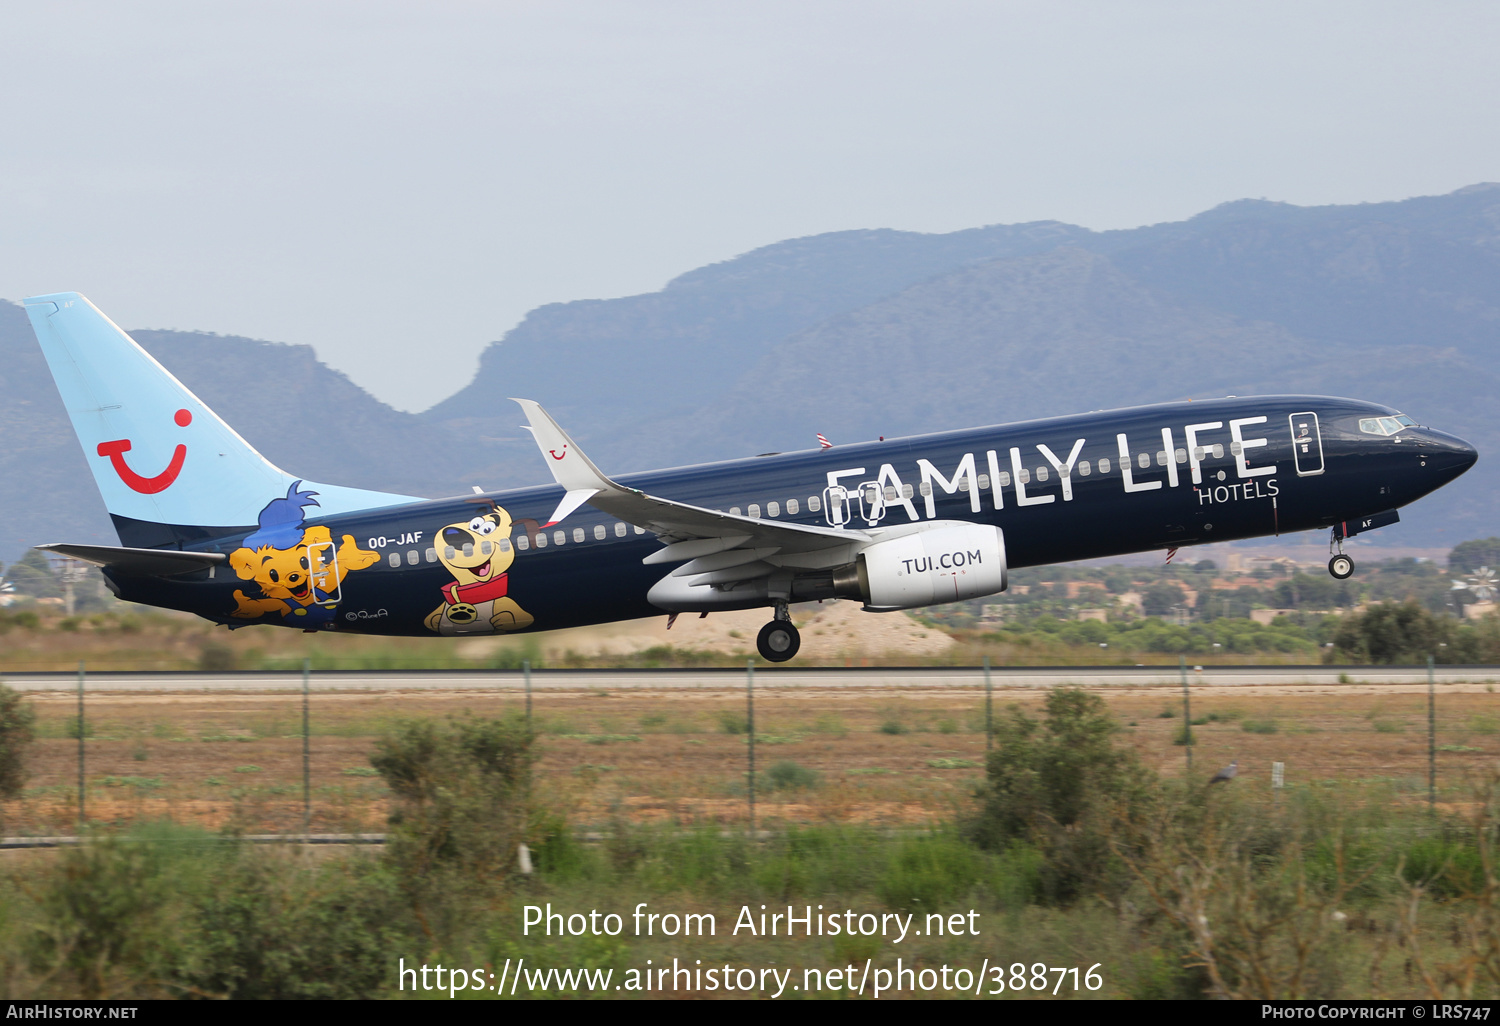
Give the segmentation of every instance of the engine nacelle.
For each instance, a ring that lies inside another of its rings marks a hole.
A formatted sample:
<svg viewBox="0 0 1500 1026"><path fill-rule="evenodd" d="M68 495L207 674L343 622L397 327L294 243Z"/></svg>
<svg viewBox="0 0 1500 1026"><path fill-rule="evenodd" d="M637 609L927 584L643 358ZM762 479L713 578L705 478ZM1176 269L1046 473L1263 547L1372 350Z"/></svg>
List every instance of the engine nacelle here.
<svg viewBox="0 0 1500 1026"><path fill-rule="evenodd" d="M834 586L840 596L861 599L871 611L893 611L964 600L999 593L1007 588L1007 568L1003 532L997 527L975 524L954 524L875 543L861 550L854 564L835 573Z"/></svg>

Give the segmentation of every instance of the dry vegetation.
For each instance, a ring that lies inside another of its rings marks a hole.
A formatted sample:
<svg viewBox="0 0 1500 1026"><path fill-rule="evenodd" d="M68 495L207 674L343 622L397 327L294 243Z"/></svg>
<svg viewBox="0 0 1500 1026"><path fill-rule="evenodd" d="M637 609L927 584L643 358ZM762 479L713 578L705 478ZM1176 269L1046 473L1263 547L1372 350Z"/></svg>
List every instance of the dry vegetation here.
<svg viewBox="0 0 1500 1026"><path fill-rule="evenodd" d="M746 965L970 965L984 960L1102 967L1103 997L1489 996L1499 984L1500 887L1492 863L1500 700L1485 684L1441 686L1438 704L1440 810L1427 814L1426 688L1352 684L1335 687L1195 688L1195 771L1185 781L1180 691L1169 688L997 691L997 744L1014 757L984 766L983 693L975 689L761 689L756 696L759 836L748 839L743 691L543 692L534 695L535 744L517 719L524 702L517 692L313 693L311 704L314 831L387 831L395 840L379 850L237 845L222 834L301 831L301 697L294 694L91 695L85 729L92 842L80 849L5 852L0 872L16 886L1 894L0 991L11 996L393 996L395 958L491 967L522 956L535 965L606 967L618 973L683 956ZM974 909L985 929L977 937L748 939L722 931L713 938L525 938L517 931L523 902L627 912L642 900L657 909L715 912L727 926L742 903L924 912ZM72 695L28 695L37 715L29 791L3 808L7 833L73 830L77 739ZM513 861L518 834L532 844L537 874L521 879ZM1207 775L1234 758L1242 773L1230 786L1205 786ZM1051 732L1068 703L1081 716L1077 735ZM453 747L463 738L492 756L485 771ZM1288 789L1271 795L1270 762L1286 762ZM1064 775L1035 788L1026 776L1056 765Z"/></svg>
<svg viewBox="0 0 1500 1026"><path fill-rule="evenodd" d="M455 639L432 637L370 637L332 632L310 634L260 624L232 631L194 616L116 603L112 611L71 617L33 611L0 615L0 673L71 671L83 660L92 671L292 670L309 660L316 670L419 670L515 668L524 660L551 667L737 666L755 655L754 639L767 614L761 609L680 617L670 630L664 617L506 637ZM1133 664L1144 661L1176 664L1176 655L1166 652L1145 653L1119 646L1107 650L1040 631L990 633L929 623L906 613L866 614L852 601L795 605L792 617L804 634L798 665L831 666L977 665L986 656L996 665ZM1306 644L1293 650L1198 652L1191 657L1195 663L1307 663L1316 657Z"/></svg>
<svg viewBox="0 0 1500 1026"><path fill-rule="evenodd" d="M757 693L758 812L763 823L930 823L949 820L970 806L984 760L983 695L976 690L761 689ZM295 695L90 695L86 760L89 818L115 824L161 818L253 833L302 829L301 698ZM591 828L620 819L645 823L739 822L747 815L744 734L745 698L740 691L610 691L538 692L533 700L541 779L578 828ZM1205 775L1237 759L1241 788L1266 790L1272 761L1284 762L1289 787L1332 782L1381 784L1407 803L1425 801L1427 780L1426 688L1351 684L1334 687L1195 687L1192 703L1195 769ZM515 692L314 693L311 701L313 828L325 831L380 831L387 815L388 792L368 765L376 738L400 719L465 715L496 716L522 708ZM1 811L6 834L70 832L76 816L76 743L73 696L52 692L28 698L39 716L28 791ZM1500 758L1500 696L1479 684L1438 687L1439 800L1452 803L1469 773ZM1173 743L1182 728L1180 691L1169 688L1098 689L1124 728L1121 738L1149 765L1172 777L1185 769L1185 749ZM994 699L997 715L1012 703L1037 711L1040 691L998 689ZM766 775L776 764L791 762L817 776L780 786Z"/></svg>

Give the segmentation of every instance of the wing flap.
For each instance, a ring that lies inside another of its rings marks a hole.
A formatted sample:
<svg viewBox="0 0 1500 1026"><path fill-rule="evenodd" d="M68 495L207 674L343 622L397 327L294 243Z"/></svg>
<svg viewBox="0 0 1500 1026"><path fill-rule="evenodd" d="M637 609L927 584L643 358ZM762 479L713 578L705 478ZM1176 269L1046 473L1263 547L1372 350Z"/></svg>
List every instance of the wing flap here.
<svg viewBox="0 0 1500 1026"><path fill-rule="evenodd" d="M752 548L734 548L714 554L694 559L673 571L671 576L687 576L725 569L760 560L775 554L778 550L774 547Z"/></svg>
<svg viewBox="0 0 1500 1026"><path fill-rule="evenodd" d="M690 587L727 584L766 576L774 572L776 568L767 563L757 561L730 568L723 569L686 578Z"/></svg>
<svg viewBox="0 0 1500 1026"><path fill-rule="evenodd" d="M709 555L733 548L750 538L747 534L732 534L716 538L705 538L674 542L644 558L642 562L649 565L660 564Z"/></svg>

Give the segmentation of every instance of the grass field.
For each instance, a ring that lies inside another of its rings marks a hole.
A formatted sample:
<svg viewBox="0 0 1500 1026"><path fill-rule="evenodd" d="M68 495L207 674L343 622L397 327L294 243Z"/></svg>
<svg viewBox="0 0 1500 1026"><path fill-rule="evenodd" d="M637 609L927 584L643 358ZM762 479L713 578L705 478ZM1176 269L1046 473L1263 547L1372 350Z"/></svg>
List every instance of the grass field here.
<svg viewBox="0 0 1500 1026"><path fill-rule="evenodd" d="M970 808L985 756L983 693L976 690L894 689L764 690L756 692L757 815L761 826L843 823L920 825L948 821ZM87 811L91 820L116 825L161 819L250 832L300 831L303 817L301 699L298 695L90 695L86 721ZM577 829L598 829L610 823L742 824L748 816L744 692L614 692L540 692L533 701L539 751L538 778ZM1405 803L1426 801L1428 759L1426 687L1348 684L1334 687L1195 687L1192 702L1195 772L1204 776L1237 759L1240 789L1268 790L1272 762L1285 762L1287 786L1380 784ZM368 763L376 737L400 719L499 715L522 708L519 695L470 692L349 694L314 692L311 702L312 827L320 831L377 831L384 827L390 795ZM72 695L38 694L27 699L38 712L38 735L24 797L0 806L5 834L70 833L76 821L77 746ZM1460 803L1470 775L1500 758L1500 697L1489 684L1440 685L1437 692L1438 800ZM1187 749L1174 743L1183 727L1181 692L1171 688L1098 689L1123 728L1120 739L1167 777L1184 773ZM997 718L1013 703L1035 713L1043 698L1039 691L998 689L993 700Z"/></svg>

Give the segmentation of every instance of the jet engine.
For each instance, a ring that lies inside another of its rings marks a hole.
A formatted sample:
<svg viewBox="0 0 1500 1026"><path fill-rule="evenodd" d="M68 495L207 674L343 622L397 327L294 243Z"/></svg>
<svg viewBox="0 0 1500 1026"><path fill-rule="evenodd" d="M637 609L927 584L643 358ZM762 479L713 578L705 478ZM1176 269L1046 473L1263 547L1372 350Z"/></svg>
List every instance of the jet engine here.
<svg viewBox="0 0 1500 1026"><path fill-rule="evenodd" d="M840 597L861 599L870 611L900 610L969 599L1002 592L1007 586L1007 567L1003 532L997 527L975 524L960 524L918 532L865 546L853 562L834 571L834 591Z"/></svg>

